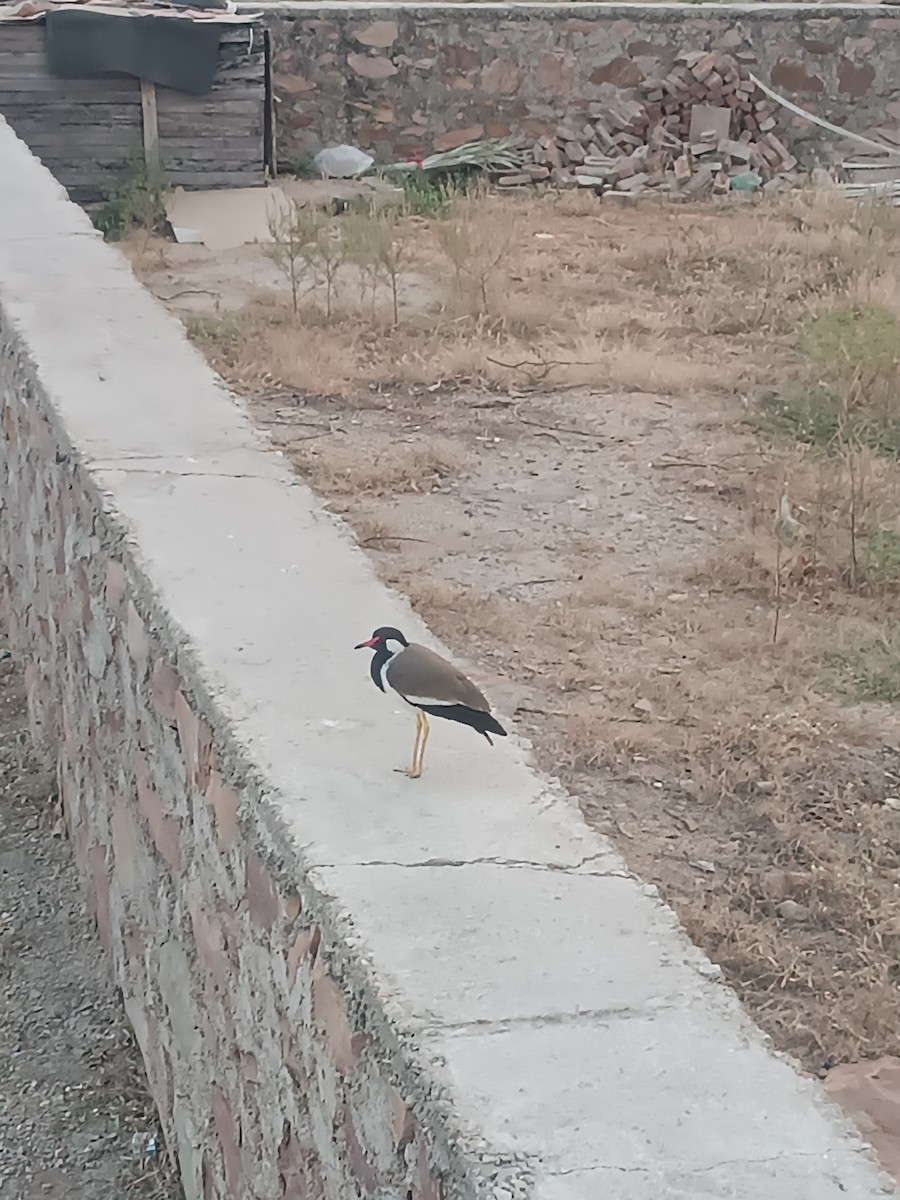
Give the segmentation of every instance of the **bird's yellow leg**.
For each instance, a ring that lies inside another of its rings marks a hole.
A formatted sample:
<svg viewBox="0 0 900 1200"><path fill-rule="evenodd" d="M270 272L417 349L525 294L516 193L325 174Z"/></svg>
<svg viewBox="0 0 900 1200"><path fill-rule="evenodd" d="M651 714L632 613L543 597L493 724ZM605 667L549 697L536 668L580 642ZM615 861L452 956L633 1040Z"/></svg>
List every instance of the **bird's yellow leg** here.
<svg viewBox="0 0 900 1200"><path fill-rule="evenodd" d="M420 739L422 735L422 723L424 720L424 716L418 708L416 711L416 731L412 759L412 764L409 769L395 768L397 772L406 774L411 778L417 778L418 774L416 770Z"/></svg>
<svg viewBox="0 0 900 1200"><path fill-rule="evenodd" d="M418 764L414 768L414 773L412 777L417 778L421 776L423 769L425 746L429 735L430 729L429 723L426 715L422 712L421 717L421 736L418 749Z"/></svg>

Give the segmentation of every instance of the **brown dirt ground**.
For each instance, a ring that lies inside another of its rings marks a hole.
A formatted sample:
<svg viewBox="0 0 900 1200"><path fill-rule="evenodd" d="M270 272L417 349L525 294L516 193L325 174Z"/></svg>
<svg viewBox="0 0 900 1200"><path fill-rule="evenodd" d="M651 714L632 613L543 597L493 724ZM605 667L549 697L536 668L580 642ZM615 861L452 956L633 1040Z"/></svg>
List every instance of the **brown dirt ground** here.
<svg viewBox="0 0 900 1200"><path fill-rule="evenodd" d="M144 243L128 248L139 275L186 320L198 343L315 490L348 519L385 580L402 591L533 743L538 762L572 789L589 823L617 843L636 872L659 886L692 937L721 966L759 1024L808 1068L900 1051L896 1014L900 981L900 761L896 704L852 695L828 663L889 642L896 617L896 587L847 586L849 487L860 520L895 521L900 513L900 469L865 452L831 459L762 431L755 401L761 389L811 378L796 332L811 313L838 301L896 303L900 290L889 261L900 242L900 222L802 197L778 205L620 210L565 196L485 199L462 217L463 273L471 281L487 263L491 288L483 305L440 255L449 235L439 221L409 220L400 325L348 297L330 324L308 303L294 316L271 268L260 291L258 246L217 258L199 248ZM805 527L801 548L779 548L773 520L784 489ZM776 571L780 582L778 640L773 643Z"/></svg>
<svg viewBox="0 0 900 1200"><path fill-rule="evenodd" d="M183 1193L164 1156L155 1109L148 1095L141 1057L128 1024L92 920L82 909L79 883L55 797L53 778L35 761L28 738L26 709L20 677L4 649L0 653L0 1064L0 1195L11 1200L177 1200ZM144 1169L132 1161L131 1140L134 1133L156 1133L161 1157Z"/></svg>

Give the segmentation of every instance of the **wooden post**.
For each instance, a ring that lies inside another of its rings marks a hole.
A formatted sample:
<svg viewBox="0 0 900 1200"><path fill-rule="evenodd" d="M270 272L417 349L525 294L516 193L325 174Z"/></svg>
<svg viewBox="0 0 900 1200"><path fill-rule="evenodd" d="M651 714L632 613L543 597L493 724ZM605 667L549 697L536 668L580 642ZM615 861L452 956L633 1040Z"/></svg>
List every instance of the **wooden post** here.
<svg viewBox="0 0 900 1200"><path fill-rule="evenodd" d="M157 101L155 84L150 81L140 80L141 94L144 158L149 186L154 190L158 190L161 183L161 169L157 114Z"/></svg>

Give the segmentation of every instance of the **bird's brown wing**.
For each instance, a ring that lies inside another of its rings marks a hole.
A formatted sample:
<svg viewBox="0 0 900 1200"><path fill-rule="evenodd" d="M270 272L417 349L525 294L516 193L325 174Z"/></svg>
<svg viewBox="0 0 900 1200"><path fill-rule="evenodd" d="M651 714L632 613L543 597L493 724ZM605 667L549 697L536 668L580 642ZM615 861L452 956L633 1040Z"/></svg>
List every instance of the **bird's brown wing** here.
<svg viewBox="0 0 900 1200"><path fill-rule="evenodd" d="M387 683L404 697L420 701L433 701L439 704L460 704L477 711L490 712L490 706L482 693L458 668L430 649L419 644L411 643L388 666L386 672Z"/></svg>

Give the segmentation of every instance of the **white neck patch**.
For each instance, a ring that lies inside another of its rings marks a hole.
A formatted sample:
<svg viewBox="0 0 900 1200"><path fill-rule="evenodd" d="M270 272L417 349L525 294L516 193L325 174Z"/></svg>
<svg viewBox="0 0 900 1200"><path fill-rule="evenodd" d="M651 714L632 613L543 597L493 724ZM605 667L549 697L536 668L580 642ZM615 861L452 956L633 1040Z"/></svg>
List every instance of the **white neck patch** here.
<svg viewBox="0 0 900 1200"><path fill-rule="evenodd" d="M383 690L386 691L390 690L390 686L387 681L387 671L394 658L405 649L402 644L392 639L385 641L385 647L389 653L380 666L379 673Z"/></svg>

